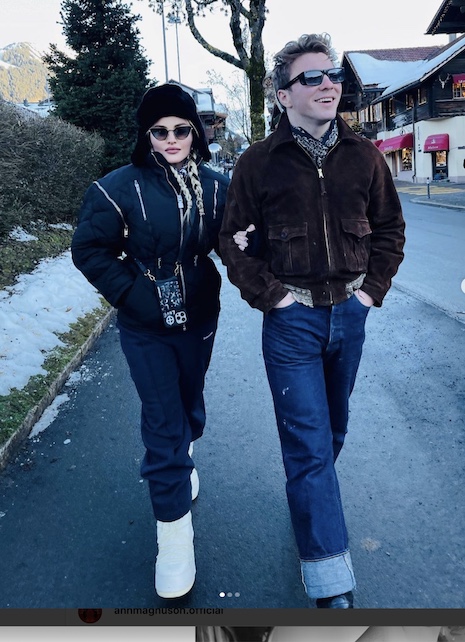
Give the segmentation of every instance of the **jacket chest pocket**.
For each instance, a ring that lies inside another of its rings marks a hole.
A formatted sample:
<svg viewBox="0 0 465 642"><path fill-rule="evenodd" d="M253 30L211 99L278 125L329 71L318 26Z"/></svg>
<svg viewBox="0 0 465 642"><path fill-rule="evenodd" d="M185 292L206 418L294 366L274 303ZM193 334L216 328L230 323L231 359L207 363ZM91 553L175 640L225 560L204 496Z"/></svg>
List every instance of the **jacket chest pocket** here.
<svg viewBox="0 0 465 642"><path fill-rule="evenodd" d="M307 229L307 223L298 226L282 225L276 225L268 227L268 240L271 253L271 259L270 264L272 272L276 275L295 275L308 274L310 271L310 266L309 247Z"/></svg>
<svg viewBox="0 0 465 642"><path fill-rule="evenodd" d="M367 219L342 219L341 222L343 232L342 237L342 242L346 268L351 272L366 271L370 252L372 230Z"/></svg>

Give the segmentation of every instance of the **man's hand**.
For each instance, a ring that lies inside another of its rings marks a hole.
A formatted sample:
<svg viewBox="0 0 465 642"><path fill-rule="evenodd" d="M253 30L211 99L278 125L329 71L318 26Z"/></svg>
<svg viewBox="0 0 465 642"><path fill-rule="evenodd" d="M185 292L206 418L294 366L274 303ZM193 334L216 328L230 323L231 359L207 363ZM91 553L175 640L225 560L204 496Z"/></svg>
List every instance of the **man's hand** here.
<svg viewBox="0 0 465 642"><path fill-rule="evenodd" d="M285 297L274 306L274 308L282 308L287 307L290 305L295 302L295 298L291 292L288 292Z"/></svg>
<svg viewBox="0 0 465 642"><path fill-rule="evenodd" d="M365 307L372 307L374 304L374 299L369 295L362 291L362 290L359 289L354 291L354 294Z"/></svg>

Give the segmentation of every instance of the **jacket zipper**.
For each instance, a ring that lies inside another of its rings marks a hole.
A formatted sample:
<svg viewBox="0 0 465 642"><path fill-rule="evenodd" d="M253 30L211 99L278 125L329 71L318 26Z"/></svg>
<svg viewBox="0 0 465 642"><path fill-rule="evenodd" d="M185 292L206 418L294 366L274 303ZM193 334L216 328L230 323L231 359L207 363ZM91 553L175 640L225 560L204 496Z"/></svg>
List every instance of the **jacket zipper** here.
<svg viewBox="0 0 465 642"><path fill-rule="evenodd" d="M118 213L121 218L123 225L123 238L128 238L129 234L129 228L125 220L123 213L121 209L118 205L109 195L106 190L102 187L98 181L94 181L94 183L107 199L114 207Z"/></svg>
<svg viewBox="0 0 465 642"><path fill-rule="evenodd" d="M187 300L184 272L182 264L176 261L174 271L175 276L179 276L181 280L181 284L184 302L188 301ZM177 202L180 218L181 236L180 247L182 247L184 236L183 224L182 223L184 209L184 205L181 194L176 192ZM183 331L187 330L186 324L183 324Z"/></svg>
<svg viewBox="0 0 465 642"><path fill-rule="evenodd" d="M134 185L139 199L142 212L142 214L144 221L147 221L145 206L142 198L141 189L138 181L135 178L134 183Z"/></svg>
<svg viewBox="0 0 465 642"><path fill-rule="evenodd" d="M323 170L324 169L317 166L314 160L311 156L306 150L303 150L311 160L315 166L317 170L320 187L320 194L322 198L323 208L323 218L324 232L325 246L328 264L328 269L330 273L331 269L331 264L332 266L331 255L329 245L329 241L327 223L327 211L323 199L327 194L325 186L325 178ZM325 163L328 155L338 146L340 141L336 141L338 142L329 150L327 155L324 161ZM333 305L333 299L331 291L330 294L330 304ZM329 280L327 283L329 287Z"/></svg>
<svg viewBox="0 0 465 642"><path fill-rule="evenodd" d="M219 183L216 179L214 182L213 208L213 220L215 220L217 215L217 198L219 186Z"/></svg>

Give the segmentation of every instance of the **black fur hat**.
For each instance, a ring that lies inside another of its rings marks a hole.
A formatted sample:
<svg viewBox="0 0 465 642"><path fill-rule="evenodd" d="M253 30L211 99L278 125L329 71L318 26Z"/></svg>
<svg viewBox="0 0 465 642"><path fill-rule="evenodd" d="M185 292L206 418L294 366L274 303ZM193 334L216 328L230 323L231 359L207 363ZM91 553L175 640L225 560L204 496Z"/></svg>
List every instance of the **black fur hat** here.
<svg viewBox="0 0 465 642"><path fill-rule="evenodd" d="M190 121L194 127L193 137L194 135L193 147L204 160L208 161L211 157L204 129L198 114L193 98L179 86L175 84L165 84L147 90L143 97L136 114L138 126L138 135L136 145L130 159L134 165L143 165L151 148L147 134L148 129L161 118L168 116L176 116Z"/></svg>

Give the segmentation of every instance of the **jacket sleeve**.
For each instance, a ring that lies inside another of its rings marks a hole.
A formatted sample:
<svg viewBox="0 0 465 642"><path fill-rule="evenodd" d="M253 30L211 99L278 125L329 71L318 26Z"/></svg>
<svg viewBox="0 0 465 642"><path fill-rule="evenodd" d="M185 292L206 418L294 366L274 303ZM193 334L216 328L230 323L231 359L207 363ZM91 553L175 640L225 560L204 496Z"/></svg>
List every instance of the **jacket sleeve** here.
<svg viewBox="0 0 465 642"><path fill-rule="evenodd" d="M218 181L218 192L214 197L213 208L215 212L215 219L213 242L213 248L216 254L221 258L221 253L219 243L219 234L224 216L226 199L229 183L229 178L221 174Z"/></svg>
<svg viewBox="0 0 465 642"><path fill-rule="evenodd" d="M125 227L124 216L117 203L95 183L90 186L85 195L79 216L77 227L73 236L71 247L73 261L75 265L112 306L117 307L126 293L132 286L135 280L135 276L121 257L124 247L124 231Z"/></svg>
<svg viewBox="0 0 465 642"><path fill-rule="evenodd" d="M241 157L236 165L228 192L222 227L220 233L220 251L223 264L227 267L228 279L239 288L242 298L248 302L251 306L267 312L287 295L287 291L270 270L264 243L258 255L250 256L245 252L241 251L233 239L233 234L240 230L244 230L253 222L259 234L264 239L264 233L260 215L260 204L257 192L259 179L250 173L250 166L260 167L261 163L254 163L249 160L247 164L248 172L242 171Z"/></svg>
<svg viewBox="0 0 465 642"><path fill-rule="evenodd" d="M396 274L404 256L403 249L405 241L404 231L405 227L400 201L389 169L384 159L377 150L372 150L376 152L376 162L373 179L370 189L368 209L367 215L372 229L370 254L368 268L362 289L374 299L376 307L380 307L385 296L391 286L392 278Z"/></svg>

